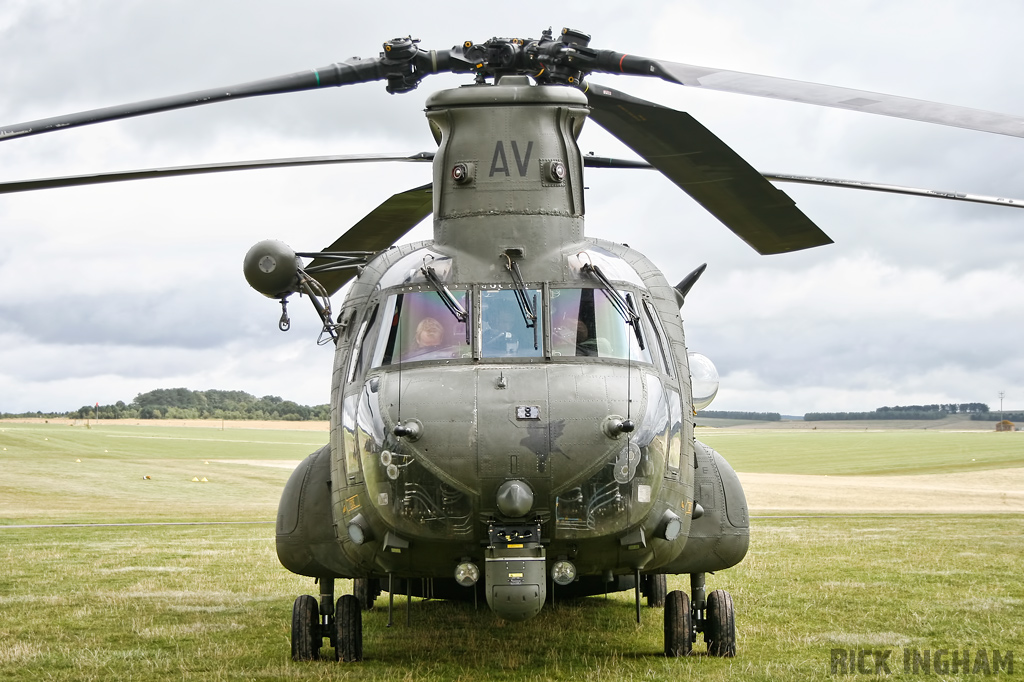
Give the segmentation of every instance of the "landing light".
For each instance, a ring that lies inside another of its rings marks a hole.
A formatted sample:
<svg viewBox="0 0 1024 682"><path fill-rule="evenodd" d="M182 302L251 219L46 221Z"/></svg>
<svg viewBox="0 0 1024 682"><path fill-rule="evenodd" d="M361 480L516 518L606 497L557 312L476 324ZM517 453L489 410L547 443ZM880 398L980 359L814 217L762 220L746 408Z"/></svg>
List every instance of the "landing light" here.
<svg viewBox="0 0 1024 682"><path fill-rule="evenodd" d="M480 577L480 570L474 563L466 561L459 564L455 570L455 578L459 585L466 587L470 587L476 584Z"/></svg>
<svg viewBox="0 0 1024 682"><path fill-rule="evenodd" d="M556 584L563 585L567 585L574 581L577 574L577 570L573 563L567 560L559 560L552 565L551 572L551 577Z"/></svg>
<svg viewBox="0 0 1024 682"><path fill-rule="evenodd" d="M352 518L347 527L348 534L351 541L356 545L361 545L368 540L373 539L373 533L362 514L358 514Z"/></svg>
<svg viewBox="0 0 1024 682"><path fill-rule="evenodd" d="M662 517L658 527L657 535L662 538L669 541L674 541L679 535L681 528L681 519L671 511L666 511Z"/></svg>

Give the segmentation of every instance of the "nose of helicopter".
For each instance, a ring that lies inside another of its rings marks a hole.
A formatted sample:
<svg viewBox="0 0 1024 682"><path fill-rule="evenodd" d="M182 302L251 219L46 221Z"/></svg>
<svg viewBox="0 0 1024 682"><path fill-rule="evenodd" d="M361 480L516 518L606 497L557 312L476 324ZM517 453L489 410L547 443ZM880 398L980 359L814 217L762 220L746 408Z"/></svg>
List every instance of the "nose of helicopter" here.
<svg viewBox="0 0 1024 682"><path fill-rule="evenodd" d="M408 369L379 376L380 413L391 418L377 430L399 436L399 444L380 443L391 455L393 470L376 472L375 460L367 474L376 475L397 494L413 484L431 486L425 482L435 478L466 496L466 519L491 517L521 524L540 517L553 522L551 533L578 531L573 524L602 525L590 516L604 498L586 482L608 473L608 480L594 485L631 485L640 491L625 491L632 497L645 496L652 483L634 480L643 459L641 451L652 439L657 440L649 467L659 467L671 448L667 440L670 426L668 398L657 378L635 368L565 363L550 366L522 365L449 366L442 374L425 367ZM415 523L417 535L445 519L440 508L423 512L424 523ZM558 520L555 510L576 504L585 518ZM415 520L420 508L414 499L401 518ZM437 490L428 497L439 500L455 493ZM482 527L469 524L467 532L481 533ZM419 480L421 470L431 478Z"/></svg>

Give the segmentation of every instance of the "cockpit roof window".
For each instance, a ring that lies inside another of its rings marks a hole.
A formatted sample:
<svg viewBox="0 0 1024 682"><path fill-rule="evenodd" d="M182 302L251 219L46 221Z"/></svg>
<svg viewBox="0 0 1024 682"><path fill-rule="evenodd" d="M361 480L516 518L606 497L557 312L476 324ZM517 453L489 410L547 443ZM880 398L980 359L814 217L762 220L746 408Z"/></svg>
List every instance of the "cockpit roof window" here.
<svg viewBox="0 0 1024 682"><path fill-rule="evenodd" d="M422 270L426 264L432 267L441 281L447 283L450 279L452 261L450 257L444 256L429 249L424 248L413 251L389 266L386 272L382 275L378 286L383 289L399 286L423 284L427 282L426 277Z"/></svg>
<svg viewBox="0 0 1024 682"><path fill-rule="evenodd" d="M599 267L612 282L624 282L645 290L647 288L641 277L629 263L620 257L602 248L593 246L578 253L568 257L568 266L575 276L585 282L592 282L591 278L582 273L583 266L588 263Z"/></svg>

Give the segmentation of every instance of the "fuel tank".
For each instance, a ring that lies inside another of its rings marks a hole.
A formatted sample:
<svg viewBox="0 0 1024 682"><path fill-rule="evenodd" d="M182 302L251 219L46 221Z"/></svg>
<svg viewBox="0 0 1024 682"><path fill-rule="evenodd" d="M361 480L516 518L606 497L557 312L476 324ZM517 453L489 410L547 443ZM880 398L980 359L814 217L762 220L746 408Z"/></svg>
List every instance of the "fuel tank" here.
<svg viewBox="0 0 1024 682"><path fill-rule="evenodd" d="M700 509L701 517L693 519L684 552L663 570L667 573L698 573L722 570L736 565L744 558L749 546L749 518L746 500L738 476L722 455L705 444L695 439L694 506Z"/></svg>

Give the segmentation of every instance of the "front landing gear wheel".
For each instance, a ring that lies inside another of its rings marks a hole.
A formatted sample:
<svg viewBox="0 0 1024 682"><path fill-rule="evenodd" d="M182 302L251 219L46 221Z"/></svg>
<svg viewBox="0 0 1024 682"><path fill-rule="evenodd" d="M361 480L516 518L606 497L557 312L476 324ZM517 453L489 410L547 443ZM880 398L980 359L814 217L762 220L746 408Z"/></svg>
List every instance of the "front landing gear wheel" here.
<svg viewBox="0 0 1024 682"><path fill-rule="evenodd" d="M685 593L677 589L667 594L665 601L664 624L665 656L670 657L688 656L692 652L693 632L689 599Z"/></svg>
<svg viewBox="0 0 1024 682"><path fill-rule="evenodd" d="M730 595L725 590L715 590L708 596L707 601L705 629L705 639L707 643L709 655L721 657L734 657L736 653L736 637L734 611L733 603Z"/></svg>
<svg viewBox="0 0 1024 682"><path fill-rule="evenodd" d="M336 631L335 659L339 661L353 662L362 660L363 652L362 623L362 608L358 598L353 595L343 595L338 600L336 606L335 627Z"/></svg>
<svg viewBox="0 0 1024 682"><path fill-rule="evenodd" d="M315 597L304 595L296 599L293 606L292 623L291 652L293 661L309 661L319 659L319 653L322 642L322 636L320 624L319 606Z"/></svg>

